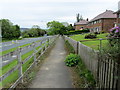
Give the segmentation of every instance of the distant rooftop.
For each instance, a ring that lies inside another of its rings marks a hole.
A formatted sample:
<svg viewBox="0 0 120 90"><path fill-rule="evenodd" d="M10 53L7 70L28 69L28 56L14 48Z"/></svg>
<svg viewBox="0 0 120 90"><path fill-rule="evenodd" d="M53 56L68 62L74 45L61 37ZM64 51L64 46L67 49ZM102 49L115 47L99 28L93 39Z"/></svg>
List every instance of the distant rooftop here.
<svg viewBox="0 0 120 90"><path fill-rule="evenodd" d="M83 25L88 23L89 22L85 20L81 20L81 21L75 23L75 25Z"/></svg>
<svg viewBox="0 0 120 90"><path fill-rule="evenodd" d="M96 20L103 18L116 18L117 16L118 15L114 14L114 12L110 10L106 10L106 11L100 14L91 20L90 21L90 22Z"/></svg>

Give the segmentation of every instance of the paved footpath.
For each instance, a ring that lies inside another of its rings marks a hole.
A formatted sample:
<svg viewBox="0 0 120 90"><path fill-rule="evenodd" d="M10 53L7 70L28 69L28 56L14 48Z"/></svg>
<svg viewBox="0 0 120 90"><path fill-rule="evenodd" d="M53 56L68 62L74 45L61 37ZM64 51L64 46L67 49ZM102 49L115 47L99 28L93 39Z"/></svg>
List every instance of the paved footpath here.
<svg viewBox="0 0 120 90"><path fill-rule="evenodd" d="M69 67L65 66L64 60L66 56L66 52L64 48L64 41L62 37L58 37L60 38L56 41L56 43L55 47L51 50L50 54L46 59L44 63L42 65L40 69L32 83L31 82L30 88L73 88L72 83L72 81L70 73L68 70L68 68Z"/></svg>

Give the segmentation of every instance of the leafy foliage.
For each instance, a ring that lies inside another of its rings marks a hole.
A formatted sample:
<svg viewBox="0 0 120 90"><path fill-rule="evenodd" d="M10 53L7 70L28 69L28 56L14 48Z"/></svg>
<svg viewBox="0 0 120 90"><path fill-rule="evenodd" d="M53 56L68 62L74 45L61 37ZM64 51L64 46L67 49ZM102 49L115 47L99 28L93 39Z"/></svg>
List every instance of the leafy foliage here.
<svg viewBox="0 0 120 90"><path fill-rule="evenodd" d="M64 34L62 33L66 32L66 27L61 23L57 21L50 21L52 22L48 22L47 25L48 29L49 27L48 34L53 34L51 35L58 34Z"/></svg>
<svg viewBox="0 0 120 90"><path fill-rule="evenodd" d="M13 24L10 20L6 19L1 19L0 22L2 23L1 27L2 31L2 38L8 39L19 38L21 33L20 31L20 27L17 25L13 25Z"/></svg>
<svg viewBox="0 0 120 90"><path fill-rule="evenodd" d="M79 56L75 54L71 54L71 52L66 58L65 62L67 66L71 67L76 65L77 70L78 69L77 73L79 74L81 78L83 78L85 82L83 86L84 87L86 88L91 87L95 87L96 83L96 82L92 73L88 70L83 62ZM69 49L70 49L70 47L66 47ZM76 62L78 63L73 63ZM67 40L66 42L68 42ZM67 46L69 46L68 44Z"/></svg>
<svg viewBox="0 0 120 90"><path fill-rule="evenodd" d="M86 86L84 86L88 88L89 87L94 87L96 83L93 75L86 67L84 63L83 63L81 59L80 60L77 66L79 70L79 74L81 78L82 76L86 81Z"/></svg>
<svg viewBox="0 0 120 90"><path fill-rule="evenodd" d="M28 37L35 37L42 36L47 33L45 32L47 31L40 29L41 28L37 25L33 25L31 29L26 31L22 32L23 37L27 38Z"/></svg>
<svg viewBox="0 0 120 90"><path fill-rule="evenodd" d="M97 38L97 35L95 34L91 34L91 33L87 35L86 34L85 39L92 39Z"/></svg>
<svg viewBox="0 0 120 90"><path fill-rule="evenodd" d="M109 30L110 32L108 36L108 47L103 47L103 50L104 52L103 52L103 55L104 55L104 53L111 57L113 60L117 61L118 63L120 63L119 57L120 58L120 27L117 26L117 27L115 27ZM108 48L109 47L109 48Z"/></svg>
<svg viewBox="0 0 120 90"><path fill-rule="evenodd" d="M79 34L86 33L90 32L89 29L77 30L73 30L73 29L69 31L65 34L68 35Z"/></svg>
<svg viewBox="0 0 120 90"><path fill-rule="evenodd" d="M60 34L61 35L69 33L69 31L74 30L73 26L72 25L71 23L69 26L69 23L66 27L64 24L57 21L52 21L47 23L47 27L50 28L48 30L48 34L53 35Z"/></svg>
<svg viewBox="0 0 120 90"><path fill-rule="evenodd" d="M83 20L82 14L80 17L79 12L76 17L77 21L78 22Z"/></svg>
<svg viewBox="0 0 120 90"><path fill-rule="evenodd" d="M120 27L115 27L111 29L110 30L110 34L108 36L110 45L113 46L114 46L114 45L119 43L120 45L120 42L116 39L114 38L120 38Z"/></svg>
<svg viewBox="0 0 120 90"><path fill-rule="evenodd" d="M66 58L65 60L65 64L70 67L77 65L80 59L78 55L70 53Z"/></svg>

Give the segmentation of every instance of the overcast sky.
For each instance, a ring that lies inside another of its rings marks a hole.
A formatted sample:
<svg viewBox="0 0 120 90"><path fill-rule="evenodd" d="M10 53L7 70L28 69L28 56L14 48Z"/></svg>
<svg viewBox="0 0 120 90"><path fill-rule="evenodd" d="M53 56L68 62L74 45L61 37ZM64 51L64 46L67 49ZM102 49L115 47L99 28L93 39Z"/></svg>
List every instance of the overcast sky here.
<svg viewBox="0 0 120 90"><path fill-rule="evenodd" d="M39 25L40 27L45 29L46 27L46 23L50 21L56 20L56 21L72 23L76 22L76 14L78 13L82 15L84 19L89 18L89 20L93 18L97 15L107 10L111 10L116 11L118 10L118 1L120 0L1 0L0 3L0 9L1 15L0 13L0 18L3 19L3 18L8 19L15 24L21 25L19 26L22 27L30 28L34 25Z"/></svg>

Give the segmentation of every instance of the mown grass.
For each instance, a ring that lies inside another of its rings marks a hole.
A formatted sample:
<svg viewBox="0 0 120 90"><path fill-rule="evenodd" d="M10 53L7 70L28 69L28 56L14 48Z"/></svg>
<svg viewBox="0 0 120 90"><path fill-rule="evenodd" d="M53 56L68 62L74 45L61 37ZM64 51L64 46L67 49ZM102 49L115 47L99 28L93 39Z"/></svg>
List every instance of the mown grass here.
<svg viewBox="0 0 120 90"><path fill-rule="evenodd" d="M0 81L0 86L7 88L11 86L18 78L18 70L15 71L6 78L1 82Z"/></svg>
<svg viewBox="0 0 120 90"><path fill-rule="evenodd" d="M19 47L14 47L16 48L13 48L6 50L2 52L0 52L1 53L3 54L1 55L4 55L10 52L14 51ZM32 43L30 43L23 45L19 46L20 48L30 45Z"/></svg>
<svg viewBox="0 0 120 90"><path fill-rule="evenodd" d="M18 64L18 60L17 59L14 60L8 64L2 67L2 71L1 71L2 73L0 74L0 76L6 73L5 73ZM27 58L28 56L31 56L34 51L33 50L29 52L28 52L20 57L22 57L22 61ZM0 69L1 70L1 69Z"/></svg>
<svg viewBox="0 0 120 90"><path fill-rule="evenodd" d="M8 64L2 67L2 69L0 69L0 72L1 72L3 73L0 73L0 75L1 76L11 69L12 68L18 64L18 60L16 59L14 60ZM24 61L27 57L32 55L34 51L35 50L30 50L32 51L28 52L21 56L22 61ZM42 46L37 46L39 47L35 47L38 49Z"/></svg>
<svg viewBox="0 0 120 90"><path fill-rule="evenodd" d="M0 55L4 55L10 52L14 51L19 47L21 48L32 44L33 43L30 43L26 44L13 48L12 48L8 50L6 50L2 52L0 52ZM40 42L42 40L38 40L35 42Z"/></svg>
<svg viewBox="0 0 120 90"><path fill-rule="evenodd" d="M87 39L83 38L86 37L84 36L88 34L83 34L70 36L71 38L77 41L80 41L81 43L94 49L97 50L99 49L100 41L101 40L95 40L97 39L101 39L99 38L106 39L106 37L108 34L109 33L105 33L103 34L98 34L96 39ZM106 40L102 40L102 46L105 46L106 45L108 41Z"/></svg>
<svg viewBox="0 0 120 90"><path fill-rule="evenodd" d="M15 71L2 81L2 83L0 83L0 87L1 85L6 88L7 88L11 86L18 78L18 74L20 74L18 72L20 71L17 70ZM26 71L33 62L34 58L33 60L33 57L31 58L24 64L22 66L23 73Z"/></svg>
<svg viewBox="0 0 120 90"><path fill-rule="evenodd" d="M34 61L34 57L31 58L24 64L22 66L23 73L26 71L33 62Z"/></svg>
<svg viewBox="0 0 120 90"><path fill-rule="evenodd" d="M34 51L35 50L32 50L28 52L21 56L22 61L24 61L27 57L32 55Z"/></svg>
<svg viewBox="0 0 120 90"><path fill-rule="evenodd" d="M12 68L17 65L18 61L16 58L15 60L14 60L8 64L2 67L2 76L4 74ZM1 76L1 75L0 74L0 76Z"/></svg>

